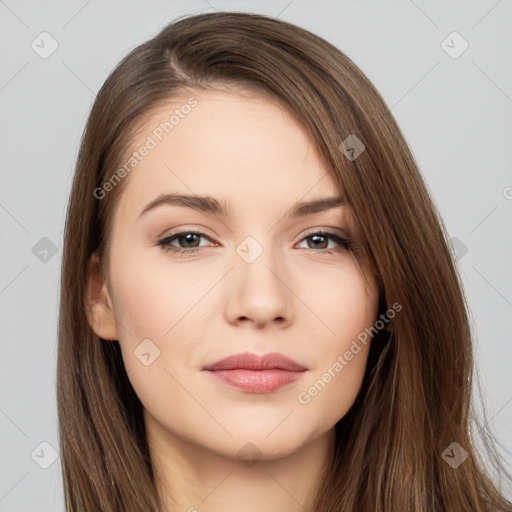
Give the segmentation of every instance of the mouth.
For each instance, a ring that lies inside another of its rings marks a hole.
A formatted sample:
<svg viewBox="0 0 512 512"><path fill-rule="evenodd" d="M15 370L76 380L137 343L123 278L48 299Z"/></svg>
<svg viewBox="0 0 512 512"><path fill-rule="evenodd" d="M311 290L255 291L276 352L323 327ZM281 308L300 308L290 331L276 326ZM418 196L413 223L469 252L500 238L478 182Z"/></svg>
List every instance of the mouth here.
<svg viewBox="0 0 512 512"><path fill-rule="evenodd" d="M301 378L307 368L288 357L278 353L271 353L260 356L246 352L227 357L202 368L222 383L250 393L266 393L275 391Z"/></svg>

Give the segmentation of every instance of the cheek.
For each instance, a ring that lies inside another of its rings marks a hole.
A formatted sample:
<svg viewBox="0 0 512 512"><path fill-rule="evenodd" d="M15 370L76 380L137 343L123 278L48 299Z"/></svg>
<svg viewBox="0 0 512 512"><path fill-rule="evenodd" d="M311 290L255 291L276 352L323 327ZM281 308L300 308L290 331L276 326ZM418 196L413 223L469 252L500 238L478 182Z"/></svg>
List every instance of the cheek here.
<svg viewBox="0 0 512 512"><path fill-rule="evenodd" d="M187 323L187 312L193 303L197 301L201 286L196 285L192 286L190 280L185 279L184 273L176 266L171 274L171 267L148 263L147 252L155 252L162 249L157 248L123 251L118 244L117 252L113 251L111 259L111 278L116 318L118 325L118 336L126 369L134 387L141 398L152 389L160 389L169 378L164 369L168 367L169 358L182 364L190 340L181 338L179 332ZM180 341L169 346L168 340L173 338Z"/></svg>
<svg viewBox="0 0 512 512"><path fill-rule="evenodd" d="M307 418L316 418L314 428L318 432L323 432L335 425L339 420L343 418L352 406L361 387L366 368L370 343L362 343L357 338L360 326L354 327L353 332L355 336L350 336L349 332L340 337L334 346L330 345L323 347L322 362L313 370L309 379L305 379L303 383L297 391L295 398L298 410Z"/></svg>
<svg viewBox="0 0 512 512"><path fill-rule="evenodd" d="M367 358L367 352L362 352L340 371L335 371L333 363L313 378L297 393L296 400L297 417L302 417L305 424L309 423L312 437L325 432L331 428L346 415L352 406L359 392L364 375Z"/></svg>
<svg viewBox="0 0 512 512"><path fill-rule="evenodd" d="M366 328L375 322L378 310L378 293L373 283L367 283L355 264L349 263L344 266L336 269L330 268L315 273L309 272L310 277L306 283L302 282L302 288L298 294L314 315L310 315L313 321L322 323L321 329L318 333L319 341L325 340L322 353L332 355L333 350L345 350L344 345Z"/></svg>
<svg viewBox="0 0 512 512"><path fill-rule="evenodd" d="M194 331L191 321L193 314L187 314L207 290L207 283L202 285L191 278L179 265L148 264L146 260L134 250L131 255L124 258L120 258L116 267L112 266L112 286L115 292L116 317L118 321L118 331L123 360L130 381L138 397L146 409L156 416L160 416L172 423L172 418L189 415L193 403L185 389L189 388L187 371L190 355L194 351L195 341Z"/></svg>
<svg viewBox="0 0 512 512"><path fill-rule="evenodd" d="M118 265L112 268L112 282L115 293L116 317L126 329L119 334L121 338L130 338L135 341L147 338L158 340L173 336L174 331L187 324L188 319L187 314L193 307L197 306L202 297L215 282L217 278L210 271L202 270L200 266L196 266L191 270L186 267L186 262L167 261L164 250L156 247L149 249L156 257L147 258L147 248L118 259Z"/></svg>
<svg viewBox="0 0 512 512"><path fill-rule="evenodd" d="M317 337L311 357L315 356L318 363L307 380L301 386L296 395L296 402L305 415L319 419L318 430L324 430L332 426L346 414L352 405L360 389L366 368L373 326L377 318L378 308L378 293L376 289L368 286L360 273L354 268L337 279L324 280L325 285L322 300L317 296L315 300L320 317L325 325L326 335Z"/></svg>
<svg viewBox="0 0 512 512"><path fill-rule="evenodd" d="M179 384L189 383L191 367L197 366L197 345L203 331L197 326L204 315L204 308L214 294L206 296L226 271L212 272L211 267L184 261L169 261L171 257L159 248L154 248L112 253L111 276L119 338L124 364L130 380L142 403L150 410L166 410L171 396L176 408L184 405L183 414L187 414L187 407L191 406L190 397Z"/></svg>

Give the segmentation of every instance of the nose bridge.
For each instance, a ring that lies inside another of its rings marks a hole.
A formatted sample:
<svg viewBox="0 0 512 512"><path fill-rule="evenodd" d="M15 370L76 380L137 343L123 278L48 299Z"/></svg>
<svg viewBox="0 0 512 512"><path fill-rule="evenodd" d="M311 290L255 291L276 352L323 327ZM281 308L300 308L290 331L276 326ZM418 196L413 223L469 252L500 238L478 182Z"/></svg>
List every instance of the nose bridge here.
<svg viewBox="0 0 512 512"><path fill-rule="evenodd" d="M226 312L232 322L242 318L250 319L259 325L277 319L291 320L289 289L285 284L287 280L282 260L276 252L271 242L271 236L264 235L256 236L249 235L236 246L234 257L234 266L230 286L228 305Z"/></svg>

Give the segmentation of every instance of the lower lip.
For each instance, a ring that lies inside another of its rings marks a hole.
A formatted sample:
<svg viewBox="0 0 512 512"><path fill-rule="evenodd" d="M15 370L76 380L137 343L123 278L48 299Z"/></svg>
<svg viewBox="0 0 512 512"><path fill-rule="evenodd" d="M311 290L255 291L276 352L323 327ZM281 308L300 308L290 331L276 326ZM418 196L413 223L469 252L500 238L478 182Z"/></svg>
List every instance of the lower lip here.
<svg viewBox="0 0 512 512"><path fill-rule="evenodd" d="M227 384L247 392L256 393L266 393L274 391L282 387L299 379L304 372L275 369L253 371L246 369L234 369L232 370L223 370L209 371L214 377Z"/></svg>

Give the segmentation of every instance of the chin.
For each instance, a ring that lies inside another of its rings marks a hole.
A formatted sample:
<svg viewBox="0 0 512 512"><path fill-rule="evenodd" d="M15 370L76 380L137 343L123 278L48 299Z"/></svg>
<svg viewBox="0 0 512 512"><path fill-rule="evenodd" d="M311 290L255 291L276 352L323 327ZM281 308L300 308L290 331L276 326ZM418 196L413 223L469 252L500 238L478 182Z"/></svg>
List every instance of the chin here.
<svg viewBox="0 0 512 512"><path fill-rule="evenodd" d="M271 461L280 459L291 455L299 450L313 438L305 432L298 432L296 426L290 424L285 427L284 423L269 435L269 430L245 429L245 433L243 428L229 430L233 433L234 437L229 439L225 438L220 442L208 447L222 456L242 461L253 460ZM277 431L282 428L281 432Z"/></svg>

